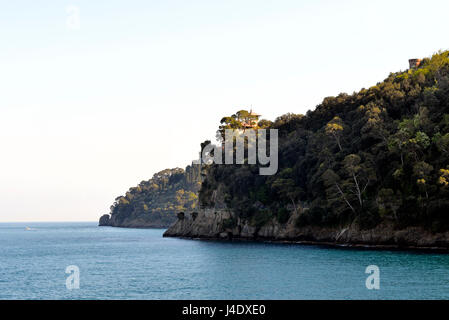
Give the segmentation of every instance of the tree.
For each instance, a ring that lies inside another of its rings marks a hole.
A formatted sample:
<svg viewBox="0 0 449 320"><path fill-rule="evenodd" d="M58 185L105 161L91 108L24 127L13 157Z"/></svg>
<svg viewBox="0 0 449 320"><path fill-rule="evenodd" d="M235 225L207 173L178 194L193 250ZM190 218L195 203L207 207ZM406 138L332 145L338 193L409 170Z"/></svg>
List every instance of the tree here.
<svg viewBox="0 0 449 320"><path fill-rule="evenodd" d="M337 199L343 201L354 214L357 214L355 209L349 200L346 193L345 193L340 185L341 179L333 170L329 169L323 173L322 178L323 183L326 188L327 199L331 204ZM340 196L334 197L337 193Z"/></svg>
<svg viewBox="0 0 449 320"><path fill-rule="evenodd" d="M400 128L389 140L388 149L389 147L390 152L395 152L399 153L402 167L404 166L404 157L407 143L410 138L410 131L404 128Z"/></svg>
<svg viewBox="0 0 449 320"><path fill-rule="evenodd" d="M438 133L434 136L433 140L436 145L438 149L443 155L448 156L449 156L449 133L442 135L439 133Z"/></svg>
<svg viewBox="0 0 449 320"><path fill-rule="evenodd" d="M444 188L448 187L449 185L449 166L448 169L440 169L440 175L438 181L439 184Z"/></svg>
<svg viewBox="0 0 449 320"><path fill-rule="evenodd" d="M378 194L377 201L379 205L379 210L382 216L387 216L391 213L397 223L398 220L397 211L400 207L402 203L401 195L399 192L395 193L393 189L388 188L379 190Z"/></svg>
<svg viewBox="0 0 449 320"><path fill-rule="evenodd" d="M335 201L335 194L344 204L355 214L359 215L364 206L364 195L371 181L375 181L375 174L373 170L364 163L361 163L361 157L355 154L350 154L343 159L343 168L340 176L330 169L326 170L322 176L322 181L326 188L327 198L331 203Z"/></svg>
<svg viewBox="0 0 449 320"><path fill-rule="evenodd" d="M246 110L240 110L233 115L224 117L221 119L219 128L217 132L216 137L218 141L224 141L225 137L225 129L244 129L248 126L252 126L257 129L257 123L258 117L252 114ZM264 125L269 125L269 123L266 119L265 121Z"/></svg>
<svg viewBox="0 0 449 320"><path fill-rule="evenodd" d="M258 126L259 128L264 129L271 128L273 126L273 122L268 120L263 119L259 121Z"/></svg>
<svg viewBox="0 0 449 320"><path fill-rule="evenodd" d="M342 120L337 116L336 116L328 123L327 124L325 130L326 133L334 138L341 152L342 150L340 140L344 129Z"/></svg>
<svg viewBox="0 0 449 320"><path fill-rule="evenodd" d="M301 192L300 188L296 187L293 179L285 178L279 178L275 180L274 180L271 186L278 194L281 198L290 200L293 206L294 210L296 214L298 213L297 206L297 199Z"/></svg>
<svg viewBox="0 0 449 320"><path fill-rule="evenodd" d="M228 129L239 129L243 128L242 123L237 119L237 115L233 114L235 115L224 117L221 119L219 128L217 132L216 137L218 141L224 141L225 137L225 130Z"/></svg>
<svg viewBox="0 0 449 320"><path fill-rule="evenodd" d="M371 102L364 106L360 106L359 109L365 112L364 120L366 121L364 125L361 130L361 133L365 135L370 135L374 137L380 137L388 145L388 138L387 140L388 132L386 128L385 129L385 124L381 116L384 111L383 109L372 102Z"/></svg>
<svg viewBox="0 0 449 320"><path fill-rule="evenodd" d="M389 143L389 147L390 151L399 153L401 160L401 165L404 166L404 158L407 154L408 157L413 156L411 161L415 162L419 161L422 155L425 151L430 145L430 139L425 132L419 131L419 122L417 116L413 119L405 119L399 123L398 127L398 131L390 138Z"/></svg>
<svg viewBox="0 0 449 320"><path fill-rule="evenodd" d="M427 135L427 134L421 131L418 131L414 137L408 140L406 144L407 149L409 153L410 154L414 156L414 161L419 161L421 158L426 149L430 146L430 139Z"/></svg>
<svg viewBox="0 0 449 320"><path fill-rule="evenodd" d="M250 124L256 120L257 120L257 117L253 116L249 111L245 110L241 110L237 112L236 111L237 121L238 121L243 124Z"/></svg>
<svg viewBox="0 0 449 320"><path fill-rule="evenodd" d="M351 154L346 156L343 162L344 168L349 176L349 180L346 180L345 184L350 185L350 190L357 198L361 209L363 206L363 195L369 185L372 174L368 168L361 165L361 157L355 154Z"/></svg>
<svg viewBox="0 0 449 320"><path fill-rule="evenodd" d="M424 190L427 200L429 197L427 190L427 186L428 182L430 179L430 175L433 170L433 166L423 161L416 163L413 168L413 170L414 174L417 179L416 181L419 187Z"/></svg>

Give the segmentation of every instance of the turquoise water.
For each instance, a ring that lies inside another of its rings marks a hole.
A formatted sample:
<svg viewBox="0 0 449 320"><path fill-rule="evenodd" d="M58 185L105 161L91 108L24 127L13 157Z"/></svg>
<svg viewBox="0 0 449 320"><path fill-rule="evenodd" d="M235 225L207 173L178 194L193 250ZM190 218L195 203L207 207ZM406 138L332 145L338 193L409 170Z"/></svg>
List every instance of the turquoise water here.
<svg viewBox="0 0 449 320"><path fill-rule="evenodd" d="M0 224L0 299L449 299L449 254L336 249L312 246L233 242L229 243L162 238L163 230L147 229L128 229L97 227L95 223L24 223ZM380 290L367 290L365 284L366 277L365 269L368 265L377 265L380 269ZM80 268L80 290L70 290L66 288L66 268L71 264Z"/></svg>

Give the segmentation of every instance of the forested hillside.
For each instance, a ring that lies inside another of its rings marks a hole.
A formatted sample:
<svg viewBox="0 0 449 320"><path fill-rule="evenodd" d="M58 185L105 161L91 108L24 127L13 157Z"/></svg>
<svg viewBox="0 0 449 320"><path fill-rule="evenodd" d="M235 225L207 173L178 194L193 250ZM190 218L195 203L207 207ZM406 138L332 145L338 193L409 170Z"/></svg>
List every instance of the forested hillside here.
<svg viewBox="0 0 449 320"><path fill-rule="evenodd" d="M198 198L197 194L200 186L200 167L197 165L187 166L185 170L179 168L173 169L167 169L153 175L152 179L146 181L142 181L138 186L130 188L125 195L117 197L110 209L110 215L104 215L100 220L100 225L106 226L131 227L167 227L176 220L176 213L183 211L191 211L197 208L198 204Z"/></svg>
<svg viewBox="0 0 449 320"><path fill-rule="evenodd" d="M449 52L440 52L424 60L420 67L402 72L392 73L381 83L356 93L325 98L321 104L305 115L289 114L279 117L274 123L264 122L264 127L279 129L279 170L275 176L261 176L256 165L210 165L200 191L200 203L203 208L212 208L216 205L214 194L220 189L227 207L236 215L225 224L231 228L239 218L250 221L252 225L260 227L274 218L281 223L287 222L293 213L297 213L296 226L338 226L356 224L365 229L372 228L382 222L388 222L397 228L418 225L434 232L449 230ZM225 118L224 124L233 122L229 118Z"/></svg>

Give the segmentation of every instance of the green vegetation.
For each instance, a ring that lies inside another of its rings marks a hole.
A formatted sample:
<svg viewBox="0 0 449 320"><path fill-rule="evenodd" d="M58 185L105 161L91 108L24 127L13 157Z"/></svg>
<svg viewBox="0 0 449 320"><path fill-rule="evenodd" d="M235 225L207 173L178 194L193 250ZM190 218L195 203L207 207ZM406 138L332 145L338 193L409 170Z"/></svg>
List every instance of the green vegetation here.
<svg viewBox="0 0 449 320"><path fill-rule="evenodd" d="M257 165L209 165L199 193L200 206L211 207L215 206L213 194L217 190L222 190L226 204L238 217L246 219L259 227L274 218L284 224L294 212L298 214L297 225L346 225L357 222L362 228L371 228L386 220L399 228L412 225L422 226L434 231L449 230L449 52L440 52L424 60L419 68L391 74L382 82L372 87L350 95L346 94L325 98L315 110L303 115L288 114L280 117L273 123L263 120L259 123L259 127L279 129L279 170L275 176L260 176ZM234 116L222 118L218 136L222 136L223 128L241 128L240 115L248 116L248 112L243 110Z"/></svg>
<svg viewBox="0 0 449 320"><path fill-rule="evenodd" d="M267 120L263 120L259 121L259 116L251 111L241 110L230 116L223 117L220 122L220 126L217 132L217 140L224 140L225 134L225 129L234 129L239 130L252 129L265 128L272 124Z"/></svg>
<svg viewBox="0 0 449 320"><path fill-rule="evenodd" d="M190 212L194 210L198 207L198 198L197 194L201 184L200 167L197 165L187 166L185 170L179 168L173 169L167 169L154 174L153 178L147 181L143 181L137 186L129 189L125 195L117 197L110 209L111 221L115 226L120 226L125 225L125 220L131 221L133 220L151 222L157 222L161 226L168 226L176 220L177 213L186 211Z"/></svg>

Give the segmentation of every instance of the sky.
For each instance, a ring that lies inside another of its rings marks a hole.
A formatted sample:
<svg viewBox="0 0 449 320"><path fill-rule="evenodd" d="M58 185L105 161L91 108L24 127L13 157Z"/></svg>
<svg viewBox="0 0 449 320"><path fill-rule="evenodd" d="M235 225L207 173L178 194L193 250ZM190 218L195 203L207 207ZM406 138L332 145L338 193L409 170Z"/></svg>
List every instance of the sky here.
<svg viewBox="0 0 449 320"><path fill-rule="evenodd" d="M0 1L0 221L94 221L107 212L116 197L164 168L184 167L198 157L199 144L206 139L213 139L221 118L238 110L252 108L264 118L272 120L286 112L303 113L312 110L327 96L335 96L342 92L350 93L372 86L386 78L389 73L408 69L408 58L420 58L449 47L447 40L449 1L416 1L254 0L166 0L162 1L70 0Z"/></svg>

